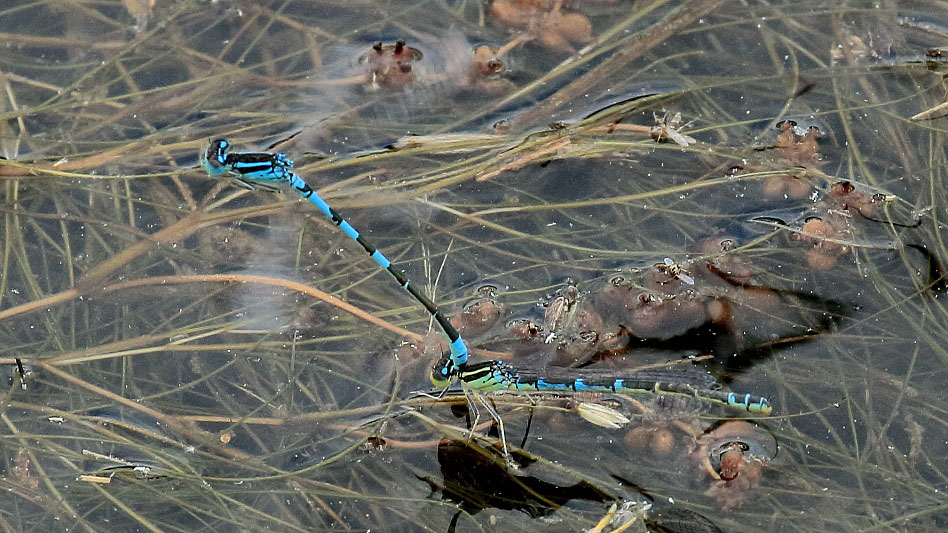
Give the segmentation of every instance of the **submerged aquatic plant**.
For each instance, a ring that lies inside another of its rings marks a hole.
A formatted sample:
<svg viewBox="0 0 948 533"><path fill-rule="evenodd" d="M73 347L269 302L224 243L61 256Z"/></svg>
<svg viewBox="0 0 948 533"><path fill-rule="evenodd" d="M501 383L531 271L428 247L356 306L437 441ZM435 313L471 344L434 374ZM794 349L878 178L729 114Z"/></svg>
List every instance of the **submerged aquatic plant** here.
<svg viewBox="0 0 948 533"><path fill-rule="evenodd" d="M0 521L6 529L249 530L515 528L583 529L686 524L701 531L770 529L789 523L803 530L944 528L945 436L939 376L946 359L944 207L944 68L939 56L938 4L850 3L829 8L820 4L711 2L331 2L302 0L286 2L180 2L19 3L0 9L0 187L0 337L8 346L0 358ZM769 420L733 423L700 405L638 397L488 396L474 406L502 416L510 456L503 458L493 422L483 413L476 428L463 396L415 397L446 344L420 312L347 237L291 195L248 191L210 180L195 167L209 139L226 137L253 151L286 152L305 181L341 210L444 310L473 347L472 360L502 359L522 368L587 366L611 371L670 364L700 365L729 389L767 395L777 407ZM742 433L750 424L777 439L780 456L762 456L760 432Z"/></svg>

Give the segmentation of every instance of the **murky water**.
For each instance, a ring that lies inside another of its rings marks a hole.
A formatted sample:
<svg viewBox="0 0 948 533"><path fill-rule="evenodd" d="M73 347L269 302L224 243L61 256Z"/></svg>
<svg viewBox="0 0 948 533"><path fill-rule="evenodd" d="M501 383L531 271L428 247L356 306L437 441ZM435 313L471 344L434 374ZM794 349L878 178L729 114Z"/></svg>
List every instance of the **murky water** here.
<svg viewBox="0 0 948 533"><path fill-rule="evenodd" d="M630 531L839 531L940 530L946 526L946 401L942 392L946 341L944 245L948 18L938 2L803 4L605 0L162 2L131 0L63 5L14 1L0 5L0 173L3 191L0 273L0 480L0 527L12 531L508 530L611 531L631 522ZM472 362L501 359L531 375L600 381L648 366L705 384L708 371L725 391L767 397L774 410L755 414L685 394L509 395L431 397L430 370L448 344L423 310L347 236L291 190L252 191L206 175L197 165L211 138L228 138L236 151L283 151L297 172L445 311L472 349Z"/></svg>

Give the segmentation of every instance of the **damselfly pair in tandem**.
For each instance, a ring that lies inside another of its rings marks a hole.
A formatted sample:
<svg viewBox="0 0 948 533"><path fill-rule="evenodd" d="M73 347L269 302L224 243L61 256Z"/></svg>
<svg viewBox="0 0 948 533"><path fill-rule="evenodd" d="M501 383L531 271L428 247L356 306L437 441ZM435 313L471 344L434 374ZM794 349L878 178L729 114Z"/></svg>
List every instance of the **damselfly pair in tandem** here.
<svg viewBox="0 0 948 533"><path fill-rule="evenodd" d="M273 185L287 184L312 203L350 237L429 313L450 341L450 353L443 357L432 367L431 380L437 387L445 387L456 381L475 390L496 391L613 392L647 392L663 395L690 396L754 414L769 415L773 408L767 399L756 395L722 391L714 378L705 372L666 370L651 370L622 372L616 371L607 372L567 369L541 371L520 369L503 361L490 361L468 364L468 348L457 330L438 307L400 272L394 268L390 260L364 237L292 170L293 162L282 153L260 152L230 152L230 143L223 139L214 139L204 154L202 163L208 174L215 177L228 176L251 188L259 187L273 189Z"/></svg>

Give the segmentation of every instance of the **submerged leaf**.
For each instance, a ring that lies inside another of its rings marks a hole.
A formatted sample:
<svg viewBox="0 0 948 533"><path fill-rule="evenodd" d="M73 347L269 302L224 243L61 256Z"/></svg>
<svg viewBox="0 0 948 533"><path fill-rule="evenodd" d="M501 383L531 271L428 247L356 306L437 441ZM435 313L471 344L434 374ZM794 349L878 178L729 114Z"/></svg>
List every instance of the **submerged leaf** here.
<svg viewBox="0 0 948 533"><path fill-rule="evenodd" d="M577 411L582 418L591 423L603 427L613 429L617 429L629 424L631 420L620 412L610 407L601 404L588 402L582 402L577 407Z"/></svg>

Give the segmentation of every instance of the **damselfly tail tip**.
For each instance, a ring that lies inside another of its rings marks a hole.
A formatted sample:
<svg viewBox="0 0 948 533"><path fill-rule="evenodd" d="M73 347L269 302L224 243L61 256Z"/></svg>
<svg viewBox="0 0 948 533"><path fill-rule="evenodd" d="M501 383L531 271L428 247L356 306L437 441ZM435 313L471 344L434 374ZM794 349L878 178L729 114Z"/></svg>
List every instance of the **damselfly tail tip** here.
<svg viewBox="0 0 948 533"><path fill-rule="evenodd" d="M773 408L771 404L768 399L764 398L760 398L756 404L754 412L764 415L771 415Z"/></svg>
<svg viewBox="0 0 948 533"><path fill-rule="evenodd" d="M744 409L751 413L767 416L771 414L773 409L772 405L768 399L763 397L755 397L750 395L746 395L743 401L739 402Z"/></svg>

